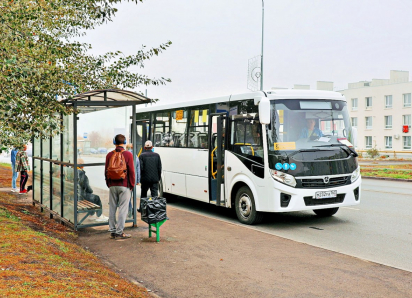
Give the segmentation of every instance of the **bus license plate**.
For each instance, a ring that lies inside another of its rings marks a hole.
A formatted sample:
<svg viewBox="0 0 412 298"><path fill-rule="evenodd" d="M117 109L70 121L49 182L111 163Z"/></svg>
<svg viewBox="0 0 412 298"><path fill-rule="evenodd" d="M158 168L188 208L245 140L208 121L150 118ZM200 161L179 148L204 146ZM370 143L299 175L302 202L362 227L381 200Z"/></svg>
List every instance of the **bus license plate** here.
<svg viewBox="0 0 412 298"><path fill-rule="evenodd" d="M320 191L315 193L315 197L313 198L318 199L333 198L337 197L337 192L336 190L333 190L329 191Z"/></svg>

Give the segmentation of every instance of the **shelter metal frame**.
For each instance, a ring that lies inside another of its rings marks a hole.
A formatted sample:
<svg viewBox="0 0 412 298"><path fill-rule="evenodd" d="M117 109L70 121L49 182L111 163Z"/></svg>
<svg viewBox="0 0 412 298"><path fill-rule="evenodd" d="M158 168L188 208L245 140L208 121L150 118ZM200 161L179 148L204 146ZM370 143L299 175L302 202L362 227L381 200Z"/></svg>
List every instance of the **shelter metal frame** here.
<svg viewBox="0 0 412 298"><path fill-rule="evenodd" d="M53 150L53 138L60 138L60 156L56 159L43 157L44 146L44 142L40 139L38 148L33 146L32 160L33 168L33 190L32 195L33 205L37 204L41 206L41 210L48 209L51 219L55 215L59 217L61 221L71 226L76 230L82 228L94 226L107 225L108 222L85 224L79 224L77 205L78 201L78 150L77 129L78 113L90 113L106 109L131 106L132 108L132 119L131 132L133 148L136 148L136 109L136 105L150 103L152 100L140 94L130 91L118 89L106 89L89 91L61 101L61 104L72 107L75 112L71 117L73 117L73 162L68 162L64 161L64 130L58 136L45 138L49 140L48 148L51 158ZM73 222L64 217L64 201L65 181L63 173L65 167L72 167L74 170L73 185L74 189L73 196L73 211L74 215ZM51 174L53 173L53 165L60 166L60 206L59 210L54 210L53 205L53 178ZM50 172L49 179L50 186L49 193L49 205L45 205L44 198L45 194L43 184L45 175L44 171ZM126 221L136 226L136 185L133 190L133 218ZM99 161L99 163L87 163L81 164L82 167L103 166L106 164ZM40 188L40 200L34 196L37 192L36 186ZM39 175L40 184L37 186L34 182L37 177ZM40 162L40 169L37 170L35 161ZM136 154L133 154L134 163L136 163ZM59 117L63 122L63 113ZM45 168L48 162L50 167ZM40 152L36 152L37 148Z"/></svg>

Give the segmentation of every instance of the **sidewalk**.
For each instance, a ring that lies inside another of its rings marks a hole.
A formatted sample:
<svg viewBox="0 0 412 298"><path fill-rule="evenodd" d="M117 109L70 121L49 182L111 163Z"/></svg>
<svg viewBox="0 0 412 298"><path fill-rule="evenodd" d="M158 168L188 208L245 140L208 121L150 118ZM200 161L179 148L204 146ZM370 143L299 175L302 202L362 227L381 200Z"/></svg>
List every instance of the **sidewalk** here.
<svg viewBox="0 0 412 298"><path fill-rule="evenodd" d="M107 227L91 228L79 232L79 243L92 251L130 279L135 280L162 297L347 297L410 297L412 293L412 273L369 262L326 250L295 242L257 231L249 226L239 226L174 208L168 207L169 220L161 228L161 241L157 244L154 237L148 238L147 224L138 220L138 228L127 228L126 232L132 234L132 238L125 240L110 240Z"/></svg>

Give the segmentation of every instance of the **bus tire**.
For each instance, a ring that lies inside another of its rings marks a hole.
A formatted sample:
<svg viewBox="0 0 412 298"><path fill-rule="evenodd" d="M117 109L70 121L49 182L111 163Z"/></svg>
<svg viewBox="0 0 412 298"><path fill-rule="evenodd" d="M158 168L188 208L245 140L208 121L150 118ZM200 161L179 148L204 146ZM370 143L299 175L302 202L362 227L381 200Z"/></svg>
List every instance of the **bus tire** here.
<svg viewBox="0 0 412 298"><path fill-rule="evenodd" d="M263 213L257 211L255 206L254 197L250 189L246 186L242 186L236 193L235 206L236 215L241 223L251 225L260 223L263 219Z"/></svg>
<svg viewBox="0 0 412 298"><path fill-rule="evenodd" d="M339 207L337 207L335 208L319 209L313 210L315 214L321 217L328 217L332 216L337 213L337 212L339 209Z"/></svg>

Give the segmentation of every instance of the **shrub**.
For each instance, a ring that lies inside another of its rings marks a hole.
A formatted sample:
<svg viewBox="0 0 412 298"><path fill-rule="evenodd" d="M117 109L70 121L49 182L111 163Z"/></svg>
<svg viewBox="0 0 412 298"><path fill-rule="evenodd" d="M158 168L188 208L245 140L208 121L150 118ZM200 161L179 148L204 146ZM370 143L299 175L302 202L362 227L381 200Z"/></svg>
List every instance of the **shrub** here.
<svg viewBox="0 0 412 298"><path fill-rule="evenodd" d="M372 148L366 151L366 152L371 158L375 158L379 156L379 152L376 148L375 146L374 148Z"/></svg>

